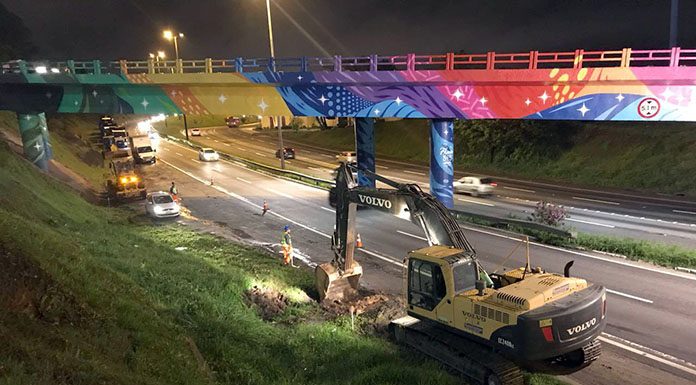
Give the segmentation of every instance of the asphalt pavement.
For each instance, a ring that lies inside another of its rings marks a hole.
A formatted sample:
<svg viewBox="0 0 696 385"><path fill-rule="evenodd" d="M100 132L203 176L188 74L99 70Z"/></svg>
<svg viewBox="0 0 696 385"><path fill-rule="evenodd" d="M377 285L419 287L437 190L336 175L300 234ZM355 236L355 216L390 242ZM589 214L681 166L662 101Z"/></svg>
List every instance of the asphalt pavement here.
<svg viewBox="0 0 696 385"><path fill-rule="evenodd" d="M533 243L530 248L532 265L560 273L568 260L576 260L571 273L608 288L608 326L602 338L608 353L601 359L614 364L598 364L571 376L582 383L688 383L696 380L696 344L696 328L693 321L696 317L696 276L597 254L565 250ZM223 161L207 163L198 161L196 152L184 146L162 141L157 152L161 160L155 167L145 168L147 176L165 189L170 178L176 178L185 204L195 216L230 226L241 236L269 246L277 246L282 226L289 223L293 229L295 244L303 261L310 266L331 260L330 239L335 220L334 211L329 207L326 191L317 189L261 174L234 163ZM356 257L364 267L365 273L362 284L370 289L394 293L401 293L403 272L401 261L409 251L427 245L419 228L408 221L370 210L361 210L357 223L365 246ZM522 246L503 267L498 267L520 241L515 235L467 225L468 236L484 266L490 271L523 266L525 261ZM260 216L263 199L268 200L271 210L265 217ZM263 140L258 139L258 153L264 154ZM272 154L273 147L265 146L265 152ZM254 147L239 144L248 152ZM647 368L643 371L634 368L641 365ZM302 162L301 158L291 164ZM216 139L208 137L214 144Z"/></svg>
<svg viewBox="0 0 696 385"><path fill-rule="evenodd" d="M524 219L529 217L538 201L542 200L565 206L570 216L565 222L565 226L579 232L659 242L690 248L696 248L696 203L685 198L654 195L643 195L631 192L605 191L502 178L496 178L498 185L494 196L485 198L459 194L455 194L455 205L457 209L483 215ZM279 166L279 159L274 158L278 140L274 133L224 127L214 127L201 130L202 136L190 138L195 142L232 154L266 164ZM320 178L331 179L331 173L336 166L335 151L297 143L284 139L285 145L296 148L296 159L286 161L287 168ZM427 192L429 181L427 166L385 159L377 156L377 173L399 182L420 184ZM455 170L455 176L459 178L469 174L461 170Z"/></svg>

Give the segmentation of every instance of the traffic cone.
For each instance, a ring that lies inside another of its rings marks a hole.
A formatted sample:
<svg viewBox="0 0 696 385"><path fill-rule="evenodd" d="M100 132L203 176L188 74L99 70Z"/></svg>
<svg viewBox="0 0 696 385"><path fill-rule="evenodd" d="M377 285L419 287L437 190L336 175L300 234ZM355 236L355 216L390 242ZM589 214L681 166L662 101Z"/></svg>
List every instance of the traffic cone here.
<svg viewBox="0 0 696 385"><path fill-rule="evenodd" d="M363 248L363 243L361 239L359 232L357 235L356 243L356 247L359 248Z"/></svg>

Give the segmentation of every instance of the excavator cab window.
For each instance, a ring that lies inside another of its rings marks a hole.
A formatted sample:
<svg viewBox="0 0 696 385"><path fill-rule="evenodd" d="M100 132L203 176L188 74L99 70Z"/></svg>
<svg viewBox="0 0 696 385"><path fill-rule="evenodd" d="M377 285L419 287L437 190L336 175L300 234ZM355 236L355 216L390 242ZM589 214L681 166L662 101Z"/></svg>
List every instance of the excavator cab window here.
<svg viewBox="0 0 696 385"><path fill-rule="evenodd" d="M454 287L455 293L474 289L478 276L477 270L478 270L477 264L472 260L468 260L468 261L455 265L452 270L453 272L454 283Z"/></svg>
<svg viewBox="0 0 696 385"><path fill-rule="evenodd" d="M431 312L446 295L446 288L443 274L441 268L436 264L412 258L409 262L409 304L419 307Z"/></svg>

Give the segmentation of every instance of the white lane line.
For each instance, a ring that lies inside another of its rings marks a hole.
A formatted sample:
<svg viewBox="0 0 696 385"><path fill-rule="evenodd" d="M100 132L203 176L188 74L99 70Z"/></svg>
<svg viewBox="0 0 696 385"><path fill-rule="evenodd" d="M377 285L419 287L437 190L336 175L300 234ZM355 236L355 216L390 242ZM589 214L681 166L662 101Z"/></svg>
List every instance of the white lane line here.
<svg viewBox="0 0 696 385"><path fill-rule="evenodd" d="M198 163L202 163L199 159L193 158L191 158L191 160Z"/></svg>
<svg viewBox="0 0 696 385"><path fill-rule="evenodd" d="M240 177L236 177L236 179L243 182L248 184L252 184L253 183L249 181Z"/></svg>
<svg viewBox="0 0 696 385"><path fill-rule="evenodd" d="M696 212L691 211L679 210L672 210L673 212L678 213L682 213L687 214L696 215Z"/></svg>
<svg viewBox="0 0 696 385"><path fill-rule="evenodd" d="M167 148L164 148L163 146L162 150L167 151L171 151Z"/></svg>
<svg viewBox="0 0 696 385"><path fill-rule="evenodd" d="M602 335L597 338L601 341L655 361L659 362L692 375L696 375L696 365L672 356L655 350L603 332ZM645 349L651 351L651 354L640 349ZM673 361L673 360L681 362L682 364ZM621 342L615 341L620 340Z"/></svg>
<svg viewBox="0 0 696 385"><path fill-rule="evenodd" d="M651 304L653 303L653 301L648 299L643 298L632 295L617 291L606 288L604 289L609 293L624 297Z"/></svg>
<svg viewBox="0 0 696 385"><path fill-rule="evenodd" d="M317 171L326 172L330 172L332 171L324 168L321 168L308 166L308 170L309 169Z"/></svg>
<svg viewBox="0 0 696 385"><path fill-rule="evenodd" d="M219 143L219 140L214 140L215 143Z"/></svg>
<svg viewBox="0 0 696 385"><path fill-rule="evenodd" d="M540 247L561 252L575 255L624 266L666 275L673 276L679 278L696 281L696 276L688 274L683 274L667 270L663 270L626 262L616 259L612 259L585 253L548 245L542 244L535 242L530 242L530 244ZM505 235L495 233L481 229L462 225L460 223L460 227L472 231L519 242L521 238L517 238Z"/></svg>
<svg viewBox="0 0 696 385"><path fill-rule="evenodd" d="M241 147L236 147L240 150L243 151L248 151L246 149Z"/></svg>
<svg viewBox="0 0 696 385"><path fill-rule="evenodd" d="M223 143L224 146L228 146L229 148L230 144L226 143Z"/></svg>
<svg viewBox="0 0 696 385"><path fill-rule="evenodd" d="M335 213L335 211L336 210L332 209L326 207L320 206L321 209L332 213Z"/></svg>
<svg viewBox="0 0 696 385"><path fill-rule="evenodd" d="M375 167L384 169L388 170L389 168L389 167L378 165Z"/></svg>
<svg viewBox="0 0 696 385"><path fill-rule="evenodd" d="M239 200L261 211L261 206L252 202L246 198L217 185L210 185L208 181L198 177L189 172L182 169L166 161L162 160L162 162L190 177L205 185L213 188L229 196ZM293 224L322 236L330 239L331 235L327 234L282 215L275 211L269 211L269 214L273 215ZM399 267L403 267L403 263L397 260L383 256L375 252L361 248L358 250L366 254L385 261L386 262L393 264Z"/></svg>
<svg viewBox="0 0 696 385"><path fill-rule="evenodd" d="M184 157L182 156L184 155L178 152L176 152L176 155Z"/></svg>
<svg viewBox="0 0 696 385"><path fill-rule="evenodd" d="M267 155L261 154L263 153L255 152L256 155L263 157L267 157Z"/></svg>
<svg viewBox="0 0 696 385"><path fill-rule="evenodd" d="M615 228L615 226L613 225L604 224L600 223L582 220L571 218L565 218L566 221L570 221L575 222L587 224L604 227L611 228Z"/></svg>
<svg viewBox="0 0 696 385"><path fill-rule="evenodd" d="M578 197L571 197L574 199L580 200L593 202L600 203L608 204L613 205L620 205L620 203L608 201L594 199Z"/></svg>
<svg viewBox="0 0 696 385"><path fill-rule="evenodd" d="M417 172L405 170L403 172L405 173L417 175L426 176L426 174L421 172Z"/></svg>
<svg viewBox="0 0 696 385"><path fill-rule="evenodd" d="M516 191L531 193L536 193L534 192L536 191L527 189L511 187L503 186L503 189L511 190Z"/></svg>
<svg viewBox="0 0 696 385"><path fill-rule="evenodd" d="M410 237L425 241L428 239L420 236L405 232L398 230L396 232Z"/></svg>
<svg viewBox="0 0 696 385"><path fill-rule="evenodd" d="M282 196L290 199L294 199L294 196L284 193L277 191L272 191L275 193Z"/></svg>
<svg viewBox="0 0 696 385"><path fill-rule="evenodd" d="M458 198L456 199L460 201L467 202L482 205L491 207L495 207L495 205L490 203L481 202L474 200L466 199L462 198Z"/></svg>

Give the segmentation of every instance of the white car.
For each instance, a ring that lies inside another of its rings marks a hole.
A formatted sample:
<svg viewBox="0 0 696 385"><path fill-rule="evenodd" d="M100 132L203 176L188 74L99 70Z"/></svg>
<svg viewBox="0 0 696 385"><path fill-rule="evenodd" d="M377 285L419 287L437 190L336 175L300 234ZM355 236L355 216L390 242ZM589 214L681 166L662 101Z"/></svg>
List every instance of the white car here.
<svg viewBox="0 0 696 385"><path fill-rule="evenodd" d="M214 149L210 148L201 148L198 153L199 160L204 161L218 161L219 159L219 155Z"/></svg>
<svg viewBox="0 0 696 385"><path fill-rule="evenodd" d="M180 214L180 206L172 197L169 193L162 191L148 193L146 197L146 213L153 218L157 218L178 217Z"/></svg>
<svg viewBox="0 0 696 385"><path fill-rule="evenodd" d="M190 135L193 136L201 136L201 132L199 128L194 128L190 130Z"/></svg>
<svg viewBox="0 0 696 385"><path fill-rule="evenodd" d="M336 159L340 162L345 163L353 163L357 162L357 157L356 152L347 151L343 151L336 155Z"/></svg>
<svg viewBox="0 0 696 385"><path fill-rule="evenodd" d="M455 193L466 193L473 196L492 195L497 185L490 177L478 177L468 176L470 177L465 177L453 182L453 188Z"/></svg>

